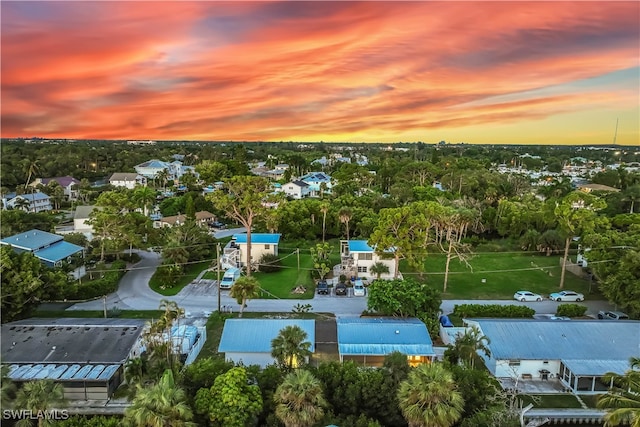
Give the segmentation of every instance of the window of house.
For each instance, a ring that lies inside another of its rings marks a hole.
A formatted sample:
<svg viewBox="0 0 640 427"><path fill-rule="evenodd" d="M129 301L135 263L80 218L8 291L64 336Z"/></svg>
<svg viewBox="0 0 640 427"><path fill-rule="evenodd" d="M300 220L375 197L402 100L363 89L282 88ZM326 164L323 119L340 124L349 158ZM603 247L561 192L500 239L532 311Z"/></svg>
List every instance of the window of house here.
<svg viewBox="0 0 640 427"><path fill-rule="evenodd" d="M367 267L365 266L358 266L357 268L357 272L360 273L367 273Z"/></svg>
<svg viewBox="0 0 640 427"><path fill-rule="evenodd" d="M270 249L270 245L266 244L264 248L265 250L269 250Z"/></svg>
<svg viewBox="0 0 640 427"><path fill-rule="evenodd" d="M520 360L509 360L509 366L512 367L519 367L520 365Z"/></svg>
<svg viewBox="0 0 640 427"><path fill-rule="evenodd" d="M360 253L358 257L359 260L367 260L369 261L373 259L373 253Z"/></svg>
<svg viewBox="0 0 640 427"><path fill-rule="evenodd" d="M549 364L548 360L544 360L543 363L544 364Z"/></svg>

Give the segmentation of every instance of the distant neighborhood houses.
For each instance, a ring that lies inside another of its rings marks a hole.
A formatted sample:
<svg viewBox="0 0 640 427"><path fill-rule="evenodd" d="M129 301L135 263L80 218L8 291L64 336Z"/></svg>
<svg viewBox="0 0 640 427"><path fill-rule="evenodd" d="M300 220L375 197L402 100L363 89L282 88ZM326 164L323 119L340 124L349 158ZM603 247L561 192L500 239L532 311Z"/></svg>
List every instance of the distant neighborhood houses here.
<svg viewBox="0 0 640 427"><path fill-rule="evenodd" d="M176 160L172 162L165 162L157 159L153 159L135 166L134 168L138 174L148 179L155 179L166 170L168 180L179 180L184 175L188 173L193 173L196 177L200 177L193 166L184 166L181 161Z"/></svg>
<svg viewBox="0 0 640 427"><path fill-rule="evenodd" d="M187 221L186 215L182 214L174 216L169 216L156 219L153 224L154 228L160 228L177 226L182 225ZM196 224L202 226L206 226L212 223L216 220L216 216L208 211L200 211L195 214L195 220Z"/></svg>
<svg viewBox="0 0 640 427"><path fill-rule="evenodd" d="M334 184L332 178L327 174L323 172L310 172L286 184L283 184L279 190L285 193L289 197L295 199L299 199L307 197L319 197L324 194L330 194Z"/></svg>

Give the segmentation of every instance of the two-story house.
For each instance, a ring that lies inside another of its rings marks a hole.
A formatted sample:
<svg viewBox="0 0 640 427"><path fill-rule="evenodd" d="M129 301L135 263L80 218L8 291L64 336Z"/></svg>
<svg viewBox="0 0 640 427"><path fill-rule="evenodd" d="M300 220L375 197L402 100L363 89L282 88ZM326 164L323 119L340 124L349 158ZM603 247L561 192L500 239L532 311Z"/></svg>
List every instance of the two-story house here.
<svg viewBox="0 0 640 427"><path fill-rule="evenodd" d="M308 184L309 186L309 195L312 197L318 197L327 194L331 193L331 189L333 185L332 178L327 174L323 172L310 172L298 178L299 180Z"/></svg>
<svg viewBox="0 0 640 427"><path fill-rule="evenodd" d="M145 185L147 181L147 178L137 173L114 173L109 179L109 184L116 187L124 187L128 189L133 189L139 185Z"/></svg>
<svg viewBox="0 0 640 427"><path fill-rule="evenodd" d="M39 191L29 194L16 195L15 193L10 193L5 195L2 200L2 204L5 209L20 209L28 212L35 213L52 210L52 207L50 197L46 194Z"/></svg>
<svg viewBox="0 0 640 427"><path fill-rule="evenodd" d="M154 228L160 228L177 226L182 225L186 222L187 218L184 214L174 216L160 217L155 219L153 224ZM215 215L207 211L200 211L195 213L195 220L196 224L202 227L206 226L214 222L216 219Z"/></svg>
<svg viewBox="0 0 640 427"><path fill-rule="evenodd" d="M247 264L247 233L234 235L231 241L225 246L223 254L221 258L221 265L224 269L233 268L241 268ZM257 262L263 255L268 254L278 255L278 247L281 234L261 233L252 233L251 238L251 257L252 263Z"/></svg>
<svg viewBox="0 0 640 427"><path fill-rule="evenodd" d="M334 276L337 277L344 274L347 278L356 277L371 280L376 279L378 276L370 271L371 267L378 262L388 266L389 272L380 275L380 279L390 280L394 278L395 274L395 263L393 259L387 259L382 257L364 240L343 240L341 243L341 263L334 268ZM397 276L401 278L399 271Z"/></svg>
<svg viewBox="0 0 640 427"><path fill-rule="evenodd" d="M40 184L45 186L49 185L53 181L57 182L64 190L64 195L70 200L76 200L78 196L78 191L77 186L80 185L80 181L70 176L63 176L65 177L41 178L36 178L30 185L31 187L35 187Z"/></svg>
<svg viewBox="0 0 640 427"><path fill-rule="evenodd" d="M310 192L310 186L306 182L297 180L284 184L280 189L280 191L284 192L287 196L296 199L301 199L309 196Z"/></svg>

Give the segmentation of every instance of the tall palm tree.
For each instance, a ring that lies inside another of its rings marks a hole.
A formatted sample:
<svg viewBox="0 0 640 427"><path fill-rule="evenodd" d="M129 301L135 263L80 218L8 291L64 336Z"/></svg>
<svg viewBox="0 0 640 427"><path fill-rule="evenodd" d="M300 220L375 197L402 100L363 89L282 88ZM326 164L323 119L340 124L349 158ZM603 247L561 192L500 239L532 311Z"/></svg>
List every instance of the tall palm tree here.
<svg viewBox="0 0 640 427"><path fill-rule="evenodd" d="M351 218L352 220L353 212L348 208L341 208L339 212L339 219L341 223L345 224L346 232L346 237L348 241L349 239L349 225Z"/></svg>
<svg viewBox="0 0 640 427"><path fill-rule="evenodd" d="M142 207L144 216L148 216L149 212L149 206L153 204L156 199L156 191L149 187L145 186L135 188L133 192L133 200Z"/></svg>
<svg viewBox="0 0 640 427"><path fill-rule="evenodd" d="M624 425L629 425L632 427L640 427L640 369L640 358L631 358L630 363L631 369L621 375L614 373L609 373L603 377L603 380L613 384L613 387L609 390L607 394L600 396L597 403L598 408L607 410L607 414L605 417L605 427Z"/></svg>
<svg viewBox="0 0 640 427"><path fill-rule="evenodd" d="M323 215L322 230L322 240L323 244L325 242L326 226L326 220L327 214L329 210L329 204L327 203L322 203L320 207L320 211Z"/></svg>
<svg viewBox="0 0 640 427"><path fill-rule="evenodd" d="M476 358L478 357L478 351L481 351L488 357L492 356L489 348L490 340L486 335L482 335L480 330L477 326L473 326L466 330L464 334L456 339L454 347L458 355L464 362L469 364L471 368L474 368Z"/></svg>
<svg viewBox="0 0 640 427"><path fill-rule="evenodd" d="M166 184L169 178L169 173L168 169L165 168L158 172L154 177L154 183L156 179L160 180L161 184L162 182L163 192L166 191Z"/></svg>
<svg viewBox="0 0 640 427"><path fill-rule="evenodd" d="M29 410L35 413L42 411L49 411L60 408L65 405L63 388L61 384L57 384L50 380L38 380L26 383L17 393L15 403L15 409L22 410ZM38 418L38 426L53 425L53 420L43 418ZM20 420L19 425L32 425L29 418Z"/></svg>
<svg viewBox="0 0 640 427"><path fill-rule="evenodd" d="M310 427L316 424L322 417L327 403L323 395L322 383L309 372L305 370L298 370L287 375L284 380L275 391L274 398L277 406L275 412L278 419L284 423L286 427Z"/></svg>
<svg viewBox="0 0 640 427"><path fill-rule="evenodd" d="M277 337L273 339L271 343L272 349L272 355L278 362L282 366L286 369L290 370L306 360L311 354L311 342L307 341L308 335L303 329L296 325L290 325L282 329L279 333Z"/></svg>
<svg viewBox="0 0 640 427"><path fill-rule="evenodd" d="M441 363L421 364L411 371L408 378L399 385L398 396L399 406L410 427L449 427L459 420L463 412L464 406L464 400L461 393L457 391L453 376Z"/></svg>
<svg viewBox="0 0 640 427"><path fill-rule="evenodd" d="M381 279L380 278L382 274L387 274L390 272L389 267L385 264L381 262L376 262L368 269L371 273L375 274L377 279Z"/></svg>
<svg viewBox="0 0 640 427"><path fill-rule="evenodd" d="M193 419L193 412L186 402L186 392L176 384L171 370L166 370L158 383L150 387L137 386L137 393L130 406L125 411L125 420L129 425L137 427L191 427L196 425L190 421Z"/></svg>
<svg viewBox="0 0 640 427"><path fill-rule="evenodd" d="M38 160L33 159L35 160L27 160L27 161L24 165L24 169L27 174L27 179L24 186L25 192L31 180L31 179L35 173L39 172L40 167L38 161Z"/></svg>
<svg viewBox="0 0 640 427"><path fill-rule="evenodd" d="M235 282L230 291L230 296L236 300L240 306L240 310L239 317L242 317L243 312L246 305L247 300L257 298L259 295L260 285L256 278L249 276L242 276Z"/></svg>

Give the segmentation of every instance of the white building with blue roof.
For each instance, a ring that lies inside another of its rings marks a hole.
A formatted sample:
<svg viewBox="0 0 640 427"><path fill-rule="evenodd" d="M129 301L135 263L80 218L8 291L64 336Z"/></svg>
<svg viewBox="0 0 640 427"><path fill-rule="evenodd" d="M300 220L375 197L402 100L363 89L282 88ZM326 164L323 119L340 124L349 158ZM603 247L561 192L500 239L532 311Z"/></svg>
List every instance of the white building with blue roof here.
<svg viewBox="0 0 640 427"><path fill-rule="evenodd" d="M324 194L330 194L333 186L333 181L331 177L327 174L323 172L310 172L300 177L299 176L299 180L308 184L308 191L310 197L318 197Z"/></svg>
<svg viewBox="0 0 640 427"><path fill-rule="evenodd" d="M299 326L307 335L307 341L311 344L310 351L315 353L315 320L309 319L226 319L219 346L217 351L225 354L225 359L248 366L253 365L264 367L277 362L271 355L272 347L272 340L278 336L281 330L288 326Z"/></svg>
<svg viewBox="0 0 640 427"><path fill-rule="evenodd" d="M499 379L537 380L558 381L569 391L580 394L591 394L607 392L611 384L602 381L602 377L609 372L623 374L630 368L629 361L630 357L640 357L640 321L572 320L568 321L527 319L467 319L466 324L480 328L481 333L489 338L490 358L480 352L489 371Z"/></svg>
<svg viewBox="0 0 640 427"><path fill-rule="evenodd" d="M71 262L74 255L84 256L84 251L82 247L63 240L63 236L34 229L1 239L0 244L10 246L16 253L27 252L31 252L44 264L48 267L60 267L66 262ZM84 274L84 266L78 270L73 274L76 276Z"/></svg>
<svg viewBox="0 0 640 427"><path fill-rule="evenodd" d="M51 199L47 194L38 191L33 193L27 194L16 195L16 193L7 193L2 199L2 205L4 209L21 209L27 212L35 213L52 210Z"/></svg>
<svg viewBox="0 0 640 427"><path fill-rule="evenodd" d="M341 243L341 263L334 268L334 276L344 275L348 278L356 277L368 280L376 279L378 276L370 271L371 267L378 262L388 266L389 272L381 274L380 278L384 280L392 280L395 276L395 264L394 259L384 258L376 252L374 248L369 245L366 240L343 240ZM399 271L397 276L401 278Z"/></svg>
<svg viewBox="0 0 640 427"><path fill-rule="evenodd" d="M351 360L363 365L377 367L382 366L385 357L395 352L399 352L407 356L407 360L411 366L432 361L435 357L432 341L426 326L423 322L415 318L383 318L361 317L346 317L337 319L337 336L339 356L341 361Z"/></svg>
<svg viewBox="0 0 640 427"><path fill-rule="evenodd" d="M246 265L248 253L247 249L248 237L246 233L242 234L237 234L233 236L231 241L225 246L221 260L221 264L224 269L233 268L240 268ZM278 255L278 247L281 235L277 233L251 233L251 255L252 263L257 263L264 254Z"/></svg>

